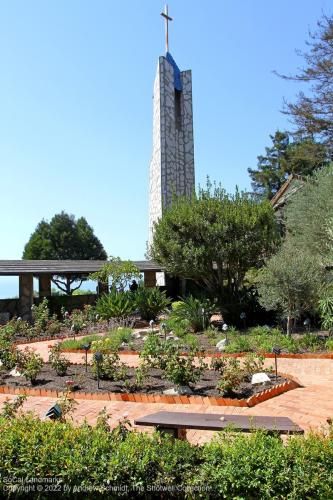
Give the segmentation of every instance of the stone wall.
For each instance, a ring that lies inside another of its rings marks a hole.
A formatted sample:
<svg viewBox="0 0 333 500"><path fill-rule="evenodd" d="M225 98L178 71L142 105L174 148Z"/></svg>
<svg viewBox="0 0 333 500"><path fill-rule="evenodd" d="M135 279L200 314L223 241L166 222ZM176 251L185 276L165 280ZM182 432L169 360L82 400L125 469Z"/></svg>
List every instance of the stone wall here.
<svg viewBox="0 0 333 500"><path fill-rule="evenodd" d="M60 314L61 307L64 306L69 313L74 309L81 309L87 304L95 305L97 298L97 294L88 294L86 295L79 295L67 296L65 295L48 297L51 313ZM20 304L19 299L0 299L0 315L3 313L9 313L10 319L16 316L16 317L20 316ZM34 298L34 303L37 304L42 300L38 298Z"/></svg>
<svg viewBox="0 0 333 500"><path fill-rule="evenodd" d="M12 299L0 299L0 314L5 313L9 313L10 317L11 318L15 316L19 316L19 300L18 298L14 298Z"/></svg>
<svg viewBox="0 0 333 500"><path fill-rule="evenodd" d="M171 205L174 196L190 196L195 188L193 127L192 94L192 79L190 70L181 72L180 76L182 85L182 91L175 90L174 77L174 68L165 58L160 56L154 86L153 109L153 149L150 167L149 202L149 246L152 241L154 223L162 216L163 209Z"/></svg>

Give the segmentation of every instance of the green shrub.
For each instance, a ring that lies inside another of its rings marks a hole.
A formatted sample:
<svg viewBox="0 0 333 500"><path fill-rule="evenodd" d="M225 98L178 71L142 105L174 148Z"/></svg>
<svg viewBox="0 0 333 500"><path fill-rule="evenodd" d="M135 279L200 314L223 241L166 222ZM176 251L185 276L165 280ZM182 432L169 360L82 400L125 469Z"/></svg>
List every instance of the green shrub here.
<svg viewBox="0 0 333 500"><path fill-rule="evenodd" d="M195 360L196 353L192 352L185 356L181 356L180 350L173 350L175 351L167 356L165 364L163 377L178 386L188 386L192 383L196 383L200 378L203 372L208 367L201 358Z"/></svg>
<svg viewBox="0 0 333 500"><path fill-rule="evenodd" d="M252 351L253 348L250 337L249 337L245 335L238 335L240 336L236 336L230 340L225 349L225 352L230 353L244 352L248 352Z"/></svg>
<svg viewBox="0 0 333 500"><path fill-rule="evenodd" d="M73 498L74 488L79 492L81 487L84 492L93 490L95 497L117 497L111 492L118 487L131 493L123 497L134 497L139 499L160 497L162 488L164 497L220 499L288 499L292 500L332 498L333 484L333 436L319 433L289 438L285 444L277 435L269 435L264 432L256 432L246 435L229 431L223 432L210 443L199 446L192 445L186 441L177 440L173 441L156 433L149 435L145 433L128 431L123 424L109 432L106 416L95 428L85 423L79 426L72 423L46 420L42 421L32 414L25 414L16 418L0 418L1 437L0 444L0 490L4 497L16 497L15 486L27 486L40 478L56 478L63 498ZM64 490L63 485L69 486L69 490ZM155 489L159 494L150 494ZM88 493L79 493L78 498ZM11 484L6 478L11 477Z"/></svg>
<svg viewBox="0 0 333 500"><path fill-rule="evenodd" d="M31 326L28 321L23 320L20 318L14 318L8 322L5 326L5 327L14 329L15 336L29 337L31 334Z"/></svg>
<svg viewBox="0 0 333 500"><path fill-rule="evenodd" d="M313 352L320 350L325 348L325 341L321 338L316 335L310 333L306 333L299 338L297 342L300 348L304 348Z"/></svg>
<svg viewBox="0 0 333 500"><path fill-rule="evenodd" d="M67 372L68 368L70 365L70 361L66 357L61 354L61 344L57 342L51 349L49 357L49 361L51 364L52 368L56 371L57 375L62 376L64 376Z"/></svg>
<svg viewBox="0 0 333 500"><path fill-rule="evenodd" d="M207 299L202 301L190 295L183 300L175 303L174 302L172 310L170 314L170 318L178 321L182 321L187 320L191 328L194 332L200 331L204 331L208 325L209 320L216 306L216 304Z"/></svg>
<svg viewBox="0 0 333 500"><path fill-rule="evenodd" d="M181 339L183 344L185 348L189 348L191 350L195 350L196 352L199 348L199 341L197 336L193 334L187 333L189 334L185 334L183 338Z"/></svg>
<svg viewBox="0 0 333 500"><path fill-rule="evenodd" d="M48 336L52 337L60 334L61 332L62 327L62 323L59 321L55 319L52 319L47 322L45 331Z"/></svg>
<svg viewBox="0 0 333 500"><path fill-rule="evenodd" d="M18 355L18 351L15 347L9 339L8 341L8 337L4 336L5 337L0 337L0 360L3 365L5 369L10 370L16 366Z"/></svg>
<svg viewBox="0 0 333 500"><path fill-rule="evenodd" d="M93 341L98 340L102 338L101 336L97 334L92 334L94 335L87 335L83 337L80 339L67 339L61 342L60 343L60 349L63 350L67 349L74 350L82 350L84 345L91 344Z"/></svg>
<svg viewBox="0 0 333 500"><path fill-rule="evenodd" d="M183 337L185 334L191 330L190 322L187 319L181 320L170 317L169 318L165 320L166 327L167 331L171 332L172 331L175 335L179 337Z"/></svg>
<svg viewBox="0 0 333 500"><path fill-rule="evenodd" d="M15 335L15 330L14 326L10 323L7 323L7 324L1 327L0 328L0 341L3 340L10 342L14 341Z"/></svg>
<svg viewBox="0 0 333 500"><path fill-rule="evenodd" d="M328 296L323 298L319 301L319 302L318 306L323 328L330 331L331 333L333 330L333 296Z"/></svg>
<svg viewBox="0 0 333 500"><path fill-rule="evenodd" d="M135 293L135 298L136 306L139 311L141 318L145 320L156 320L157 316L162 313L166 311L171 301L166 295L166 291L162 291L157 287L145 288L147 287L140 287Z"/></svg>
<svg viewBox="0 0 333 500"><path fill-rule="evenodd" d="M93 357L92 367L92 371L96 376L99 375L99 378L108 380L112 381L123 380L126 378L127 366L121 362L118 354L114 352L110 354L103 354L103 360L98 364Z"/></svg>
<svg viewBox="0 0 333 500"><path fill-rule="evenodd" d="M212 362L212 368L220 373L221 378L218 385L218 389L225 395L232 394L239 385L244 381L249 381L254 373L262 371L264 366L264 357L253 354L249 354L241 361L236 358L218 358Z"/></svg>
<svg viewBox="0 0 333 500"><path fill-rule="evenodd" d="M333 339L328 339L325 344L327 350L329 351L333 351Z"/></svg>
<svg viewBox="0 0 333 500"><path fill-rule="evenodd" d="M116 351L120 348L122 343L125 343L131 346L132 332L131 328L120 327L120 328L114 330L110 330L107 335L103 336L104 337L99 337L92 342L91 347L92 351L99 351L103 352Z"/></svg>
<svg viewBox="0 0 333 500"><path fill-rule="evenodd" d="M119 292L113 290L108 294L106 294L99 298L96 305L96 310L102 319L109 321L112 319L122 322L126 323L129 319L136 309L135 294L129 291Z"/></svg>
<svg viewBox="0 0 333 500"><path fill-rule="evenodd" d="M40 332L44 332L46 328L50 315L50 313L48 305L48 301L45 297L38 305L34 304L31 308L32 312L32 318L35 326Z"/></svg>
<svg viewBox="0 0 333 500"><path fill-rule="evenodd" d="M28 380L33 384L35 383L38 376L42 368L44 363L42 357L32 349L27 346L23 351L19 351L19 354L17 360L17 366L20 373Z"/></svg>

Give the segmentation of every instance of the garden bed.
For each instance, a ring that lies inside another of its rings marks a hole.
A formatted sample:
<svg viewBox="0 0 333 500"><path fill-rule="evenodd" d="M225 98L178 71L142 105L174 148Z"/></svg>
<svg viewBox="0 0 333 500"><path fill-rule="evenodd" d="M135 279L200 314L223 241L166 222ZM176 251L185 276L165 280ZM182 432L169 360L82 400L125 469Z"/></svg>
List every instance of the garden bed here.
<svg viewBox="0 0 333 500"><path fill-rule="evenodd" d="M109 380L100 380L100 386L98 389L96 378L92 372L90 364L87 367L87 373L84 365L70 365L66 376L58 376L49 363L45 363L33 387L24 377L15 377L4 371L0 372L0 385L18 390L29 389L40 389L61 392L65 392L68 388L67 381L72 381L79 386L74 394L87 393L120 393L124 394L128 393L151 394L163 394L164 390L172 388L174 384L166 379L162 378L162 371L157 369L150 369L147 377L142 387L138 388L135 385L135 370L132 368L128 368L124 380L113 381ZM277 381L271 373L267 373L271 380L264 385L258 385L254 386L249 382L243 382L233 390L232 394L228 394L229 398L234 400L247 399L260 393L264 390L271 389L278 385L284 384L291 380L285 376L279 375ZM193 396L212 397L222 397L220 392L216 387L219 380L219 376L217 372L212 370L205 370L200 379L196 384L192 385Z"/></svg>

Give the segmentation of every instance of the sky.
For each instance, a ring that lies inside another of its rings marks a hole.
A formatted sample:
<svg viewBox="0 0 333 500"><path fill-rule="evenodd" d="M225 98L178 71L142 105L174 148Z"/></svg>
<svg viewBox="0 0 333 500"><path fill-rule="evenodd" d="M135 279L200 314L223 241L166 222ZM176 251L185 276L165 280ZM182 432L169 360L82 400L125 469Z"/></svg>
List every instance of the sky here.
<svg viewBox="0 0 333 500"><path fill-rule="evenodd" d="M152 91L158 57L164 54L164 22L160 15L165 3L158 0L56 0L0 0L0 55L1 67L0 92L0 259L20 259L25 245L41 218L48 219L63 210L78 217L84 216L102 242L108 254L136 260L144 258L148 233L148 178L152 141ZM251 188L247 168L256 166L256 159L269 144L269 134L292 127L281 111L284 98L292 101L300 88L298 84L280 79L272 71L293 75L302 62L295 49L304 49L309 29L314 29L323 12L333 14L329 0L204 0L169 0L170 30L170 51L181 70L192 69L196 184L204 184L207 174L232 193L236 185L245 190ZM0 278L0 298L17 294L17 278Z"/></svg>

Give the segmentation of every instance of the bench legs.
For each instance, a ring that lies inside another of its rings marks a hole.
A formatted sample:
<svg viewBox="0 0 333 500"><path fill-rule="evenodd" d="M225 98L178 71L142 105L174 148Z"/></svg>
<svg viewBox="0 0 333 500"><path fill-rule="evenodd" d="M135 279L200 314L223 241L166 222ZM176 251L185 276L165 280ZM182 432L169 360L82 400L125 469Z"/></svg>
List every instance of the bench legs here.
<svg viewBox="0 0 333 500"><path fill-rule="evenodd" d="M186 429L180 428L182 429L176 428L172 428L160 426L157 426L156 429L158 431L162 434L166 435L166 434L171 436L171 437L175 439L186 440Z"/></svg>

